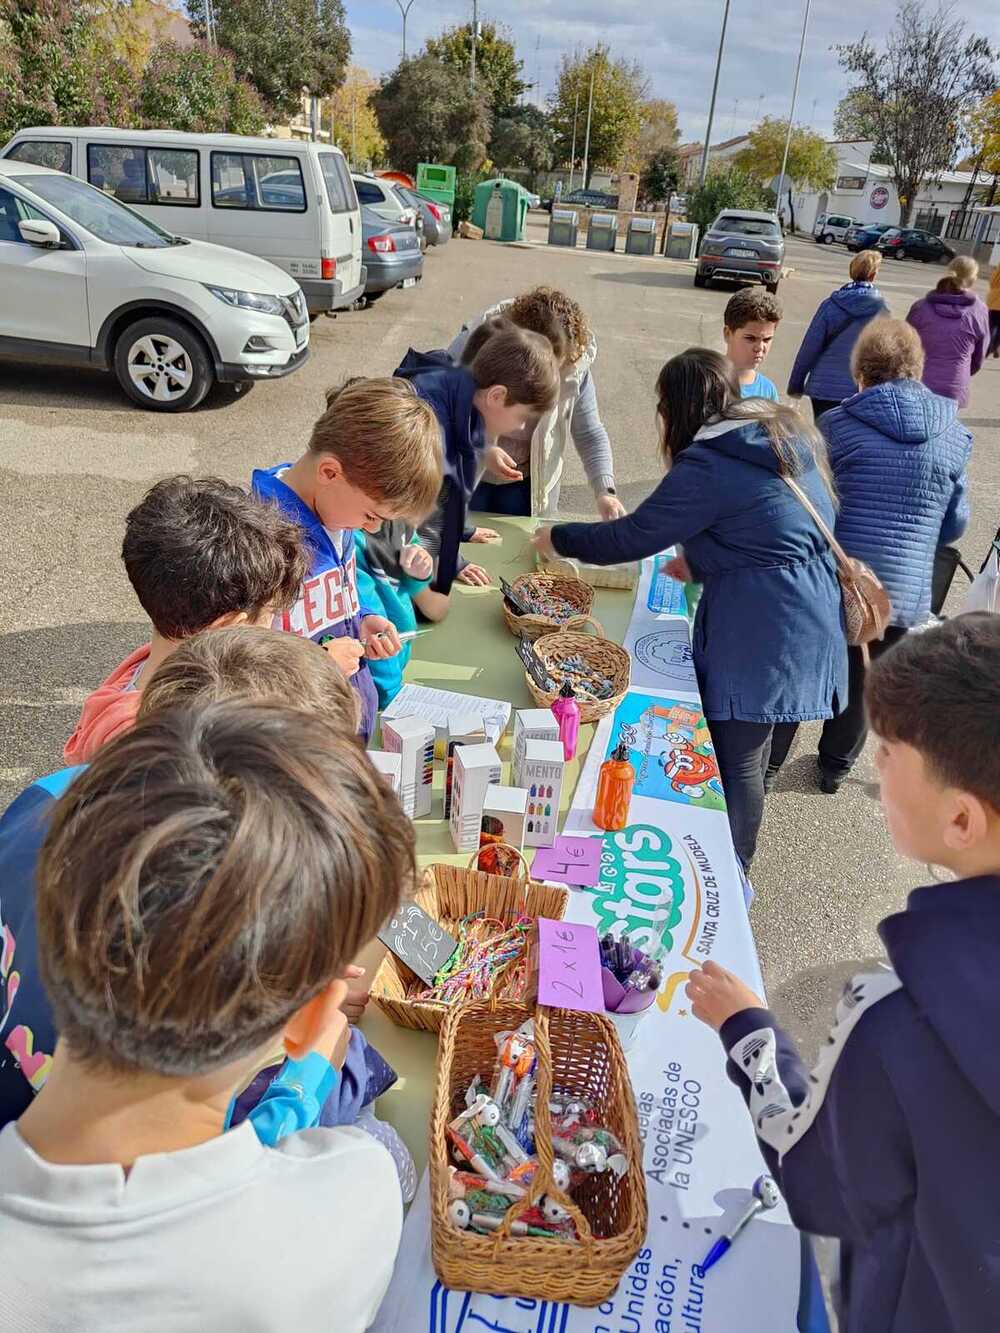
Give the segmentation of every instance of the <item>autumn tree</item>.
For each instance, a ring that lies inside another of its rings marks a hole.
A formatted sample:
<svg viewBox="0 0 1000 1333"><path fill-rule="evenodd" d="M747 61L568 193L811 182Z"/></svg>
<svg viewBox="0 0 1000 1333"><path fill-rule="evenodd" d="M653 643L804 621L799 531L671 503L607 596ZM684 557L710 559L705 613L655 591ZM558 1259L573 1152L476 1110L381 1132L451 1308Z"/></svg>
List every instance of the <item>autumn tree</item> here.
<svg viewBox="0 0 1000 1333"><path fill-rule="evenodd" d="M529 85L520 78L523 63L518 57L508 30L488 22L481 24L476 49L475 75L477 85L481 83L487 94L493 119L507 116ZM461 79L469 80L471 75L472 25L468 23L447 28L439 37L427 39L425 52L451 67Z"/></svg>
<svg viewBox="0 0 1000 1333"><path fill-rule="evenodd" d="M389 157L396 168L413 173L419 160L446 163L465 171L476 170L485 159L491 123L488 97L484 89L473 92L466 83L455 78L454 69L430 54L403 61L383 82L372 100L379 126L388 146Z"/></svg>
<svg viewBox="0 0 1000 1333"><path fill-rule="evenodd" d="M802 126L792 126L785 177L790 222L793 233L795 228L793 197L793 184L819 191L833 186L836 175L836 153L821 136ZM748 147L735 157L735 164L766 187L780 175L788 126L788 120L767 117L749 132Z"/></svg>
<svg viewBox="0 0 1000 1333"><path fill-rule="evenodd" d="M640 131L642 105L646 92L646 81L639 64L622 59L612 60L608 48L598 45L582 57L564 56L557 89L551 100L550 116L560 160L569 161L575 155L575 161L583 161L588 106L593 75L593 97L586 188L596 165L616 170L623 164Z"/></svg>
<svg viewBox="0 0 1000 1333"><path fill-rule="evenodd" d="M385 155L386 143L381 132L371 99L378 90L379 82L370 72L352 64L347 70L343 84L322 103L321 122L331 128L334 143L339 146L355 167L380 162Z"/></svg>
<svg viewBox="0 0 1000 1333"><path fill-rule="evenodd" d="M954 164L964 141L968 112L995 88L994 53L985 37L966 35L965 24L944 7L928 14L919 0L904 0L897 11L896 23L881 50L866 35L856 42L837 46L841 67L855 78L853 110L860 138L871 139L884 151L900 201L900 226L909 225L914 200L921 186Z"/></svg>
<svg viewBox="0 0 1000 1333"><path fill-rule="evenodd" d="M973 148L972 171L982 171L993 178L986 200L987 206L992 206L995 200L1000 179L1000 89L997 89L974 108L969 117L968 136Z"/></svg>
<svg viewBox="0 0 1000 1333"><path fill-rule="evenodd" d="M666 99L651 99L641 103L639 127L635 140L629 151L630 164L641 174L646 164L664 151L675 150L680 140L680 133L676 106Z"/></svg>

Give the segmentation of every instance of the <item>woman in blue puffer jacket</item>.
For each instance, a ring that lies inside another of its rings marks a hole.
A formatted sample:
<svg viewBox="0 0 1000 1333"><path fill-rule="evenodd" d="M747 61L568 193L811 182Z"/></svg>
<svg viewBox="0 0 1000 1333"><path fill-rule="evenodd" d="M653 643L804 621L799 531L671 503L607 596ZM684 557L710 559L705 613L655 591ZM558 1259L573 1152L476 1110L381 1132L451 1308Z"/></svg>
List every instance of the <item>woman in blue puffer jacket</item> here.
<svg viewBox="0 0 1000 1333"><path fill-rule="evenodd" d="M929 617L935 550L961 536L968 522L966 469L973 437L959 421L956 401L933 393L920 382L925 358L918 333L903 321L879 320L863 332L854 349L851 368L860 390L822 418L840 505L835 534L848 554L867 563L883 582L892 602L891 622L883 639L868 646L875 657ZM820 788L829 795L836 792L865 744L866 730L863 702L865 668L861 648L850 648L849 702L845 711L824 725L819 751Z"/></svg>
<svg viewBox="0 0 1000 1333"><path fill-rule="evenodd" d="M889 314L888 307L874 283L883 257L876 251L864 250L852 259L849 270L851 281L833 293L820 304L807 330L795 359L788 386L788 394L796 398L804 393L811 399L814 421L856 391L850 365L853 348L860 334L871 319Z"/></svg>

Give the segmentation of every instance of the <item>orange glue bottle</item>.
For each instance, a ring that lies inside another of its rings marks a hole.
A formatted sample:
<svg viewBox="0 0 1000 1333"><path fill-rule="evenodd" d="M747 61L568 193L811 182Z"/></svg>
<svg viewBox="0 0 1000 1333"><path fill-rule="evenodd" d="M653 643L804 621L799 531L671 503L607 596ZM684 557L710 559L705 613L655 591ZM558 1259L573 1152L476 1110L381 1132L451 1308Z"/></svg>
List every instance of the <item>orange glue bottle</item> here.
<svg viewBox="0 0 1000 1333"><path fill-rule="evenodd" d="M629 760L629 751L626 743L620 743L600 768L595 804L592 816L594 824L599 828L610 831L623 829L627 826L629 807L635 780L634 770Z"/></svg>

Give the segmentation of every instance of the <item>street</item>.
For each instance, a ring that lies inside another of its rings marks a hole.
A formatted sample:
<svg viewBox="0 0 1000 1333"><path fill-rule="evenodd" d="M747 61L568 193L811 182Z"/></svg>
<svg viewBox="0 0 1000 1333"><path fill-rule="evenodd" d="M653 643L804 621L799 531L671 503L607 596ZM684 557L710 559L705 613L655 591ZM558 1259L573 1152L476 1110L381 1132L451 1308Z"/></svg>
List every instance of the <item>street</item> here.
<svg viewBox="0 0 1000 1333"><path fill-rule="evenodd" d="M247 482L252 468L297 456L323 404L323 389L350 376L390 374L410 345L422 350L444 346L467 318L497 300L541 282L563 287L587 309L600 348L594 376L614 448L620 493L631 508L661 476L654 420L654 380L665 359L690 345L721 346L721 315L732 288L694 290L691 266L671 261L456 240L427 256L422 287L392 292L371 310L314 324L311 360L301 372L238 397L217 389L200 409L188 415L154 416L129 406L110 376L0 363L0 459L3 465L0 648L3 723L0 759L3 804L35 776L61 766L61 749L86 695L148 632L118 558L124 515L155 479L177 471ZM874 926L926 875L895 856L885 831L868 757L835 799L819 794L813 780L816 727L806 726L769 802L753 879L757 895L751 914L770 998L810 1051L816 1047L838 986L857 965L880 950ZM972 404L964 416L976 439L972 471L973 523L961 544L967 562L978 569L1000 517L1000 361L990 361L973 384ZM791 239L781 291L786 313L765 371L783 389L802 334L818 302L848 277L845 248ZM940 277L940 270L912 262L885 263L880 286L898 317ZM574 455L562 493L564 511L589 515L591 498ZM545 237L540 214L529 228L532 241Z"/></svg>

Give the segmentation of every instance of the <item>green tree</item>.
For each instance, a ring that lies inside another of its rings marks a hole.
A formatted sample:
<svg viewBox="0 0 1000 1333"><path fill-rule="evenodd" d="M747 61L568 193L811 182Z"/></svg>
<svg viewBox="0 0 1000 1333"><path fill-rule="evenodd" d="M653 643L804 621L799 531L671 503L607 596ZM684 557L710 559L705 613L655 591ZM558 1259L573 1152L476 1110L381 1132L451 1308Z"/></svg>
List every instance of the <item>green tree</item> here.
<svg viewBox="0 0 1000 1333"><path fill-rule="evenodd" d="M916 195L923 184L953 165L965 141L968 112L995 88L994 53L985 37L967 36L964 24L943 7L928 15L918 0L904 0L897 11L896 24L881 50L866 36L856 42L837 46L841 66L857 80L852 90L858 127L868 131L863 136L883 148L900 201L900 226L908 226Z"/></svg>
<svg viewBox="0 0 1000 1333"><path fill-rule="evenodd" d="M255 86L271 116L290 116L300 107L303 87L318 98L330 95L343 80L351 49L342 0L213 0L217 43L232 53L236 74ZM206 0L189 0L188 8L196 34L206 36Z"/></svg>
<svg viewBox="0 0 1000 1333"><path fill-rule="evenodd" d="M149 127L165 127L190 132L227 132L243 134L259 134L266 123L265 110L259 94L253 86L237 78L232 57L226 52L200 44L183 48L170 40L155 46L140 79L138 93L138 111L142 124Z"/></svg>
<svg viewBox="0 0 1000 1333"><path fill-rule="evenodd" d="M641 175L645 166L661 153L674 149L681 142L676 105L666 99L652 99L643 102L640 108L640 122L638 131L630 156L632 160L630 164Z"/></svg>
<svg viewBox="0 0 1000 1333"><path fill-rule="evenodd" d="M498 169L523 168L530 172L529 185L534 188L537 174L551 169L555 160L555 138L547 115L535 105L512 108L509 115L495 122L489 145L489 156Z"/></svg>
<svg viewBox="0 0 1000 1333"><path fill-rule="evenodd" d="M640 132L641 108L646 91L646 82L640 66L622 59L612 61L607 47L598 45L581 58L564 56L557 89L551 100L550 116L560 160L569 161L576 151L574 163L583 159L591 79L593 75L593 104L586 186L595 167L600 165L613 170L621 166Z"/></svg>
<svg viewBox="0 0 1000 1333"><path fill-rule="evenodd" d="M679 184L680 178L680 165L676 150L672 147L663 147L655 152L645 163L640 174L639 193L644 202L662 203L668 200Z"/></svg>
<svg viewBox="0 0 1000 1333"><path fill-rule="evenodd" d="M994 176L986 200L987 206L993 206L1000 180L1000 89L997 89L975 107L969 118L968 134L974 150L971 170L978 169Z"/></svg>
<svg viewBox="0 0 1000 1333"><path fill-rule="evenodd" d="M702 235L721 211L728 208L769 209L773 194L762 186L759 180L739 167L733 166L726 170L711 169L704 184L688 193L687 220L697 223Z"/></svg>
<svg viewBox="0 0 1000 1333"><path fill-rule="evenodd" d="M834 118L834 134L836 139L846 141L866 141L870 139L872 130L870 105L863 91L856 90L846 94L838 103ZM888 153L884 146L875 142L870 159L880 163L887 161Z"/></svg>
<svg viewBox="0 0 1000 1333"><path fill-rule="evenodd" d="M384 81L372 100L393 166L414 173L418 160L452 164L464 171L474 172L485 161L491 122L489 106L485 89L473 93L467 84L455 78L454 70L433 56L424 55L402 62Z"/></svg>
<svg viewBox="0 0 1000 1333"><path fill-rule="evenodd" d="M489 22L481 24L479 38L476 44L476 83L482 82L487 92L494 119L506 116L529 85L519 77L524 63L518 58L508 30ZM427 39L425 52L451 67L467 81L471 75L472 25L468 23L447 28L439 37Z"/></svg>
<svg viewBox="0 0 1000 1333"><path fill-rule="evenodd" d="M790 223L793 233L795 228L793 185L805 186L816 191L829 188L834 184L836 175L836 153L821 136L802 126L792 126L785 178ZM750 131L748 146L735 159L735 164L765 186L770 186L780 174L788 125L787 120L768 117Z"/></svg>

